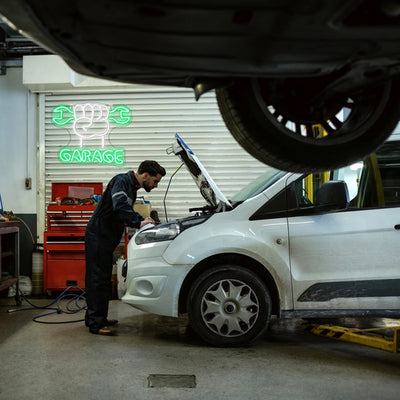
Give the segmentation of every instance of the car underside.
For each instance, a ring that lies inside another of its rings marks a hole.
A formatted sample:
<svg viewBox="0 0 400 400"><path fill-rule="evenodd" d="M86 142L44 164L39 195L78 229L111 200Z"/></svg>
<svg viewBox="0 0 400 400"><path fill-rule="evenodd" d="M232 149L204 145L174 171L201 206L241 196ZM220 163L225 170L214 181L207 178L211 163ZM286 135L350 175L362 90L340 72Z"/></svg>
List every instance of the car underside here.
<svg viewBox="0 0 400 400"><path fill-rule="evenodd" d="M320 171L348 164L374 151L392 133L400 117L399 83L400 67L400 2L396 0L372 1L349 0L321 1L213 0L194 1L170 0L138 1L72 0L67 3L55 0L5 0L0 3L0 14L24 34L50 51L61 56L77 72L106 79L135 83L192 87L198 100L204 92L215 89L221 114L229 130L242 147L262 162L281 169L304 172Z"/></svg>

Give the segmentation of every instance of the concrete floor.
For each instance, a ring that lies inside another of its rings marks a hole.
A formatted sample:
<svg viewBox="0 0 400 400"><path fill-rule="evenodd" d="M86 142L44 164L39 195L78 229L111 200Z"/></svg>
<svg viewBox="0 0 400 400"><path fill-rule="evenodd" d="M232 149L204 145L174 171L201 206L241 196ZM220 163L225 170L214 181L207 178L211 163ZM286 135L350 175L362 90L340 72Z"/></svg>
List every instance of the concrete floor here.
<svg viewBox="0 0 400 400"><path fill-rule="evenodd" d="M267 337L249 347L221 349L206 346L187 331L186 318L174 319L142 313L117 300L111 301L109 317L119 319L118 336L110 337L89 334L83 323L46 324L33 322L32 318L44 312L40 310L7 313L7 309L14 308L12 299L1 299L0 308L0 400L28 400L32 399L51 400L77 399L98 400L184 399L243 400L259 399L300 400L361 399L398 400L400 391L400 355L362 346L315 336L300 329L301 320L274 321ZM73 315L55 314L39 320L49 322L73 320L83 318L83 311ZM156 387L149 387L149 379L154 374L169 375L159 381L150 379ZM35 304L46 305L49 300L32 300ZM172 375L183 375L177 382ZM24 301L21 307L28 306Z"/></svg>

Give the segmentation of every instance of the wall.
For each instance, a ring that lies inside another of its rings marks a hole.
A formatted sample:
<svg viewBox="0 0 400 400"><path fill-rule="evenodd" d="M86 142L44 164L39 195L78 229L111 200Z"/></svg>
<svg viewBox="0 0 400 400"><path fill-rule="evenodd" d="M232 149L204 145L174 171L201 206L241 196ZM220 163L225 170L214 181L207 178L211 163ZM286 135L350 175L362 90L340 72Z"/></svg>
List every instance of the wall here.
<svg viewBox="0 0 400 400"><path fill-rule="evenodd" d="M0 135L1 139L0 146L0 191L5 209L24 214L36 213L36 194L35 190L36 174L36 140L35 117L35 97L22 83L22 68L8 68L6 75L0 76ZM25 190L25 177L30 177L32 181L32 190Z"/></svg>
<svg viewBox="0 0 400 400"><path fill-rule="evenodd" d="M36 238L36 141L35 114L36 110L35 101L36 95L32 94L22 83L22 68L8 68L5 75L0 76L0 192L5 211L11 211L19 218L22 223L20 231L21 259L21 275L31 275L31 257L32 243ZM30 190L25 189L25 181L27 177L31 178L32 186Z"/></svg>

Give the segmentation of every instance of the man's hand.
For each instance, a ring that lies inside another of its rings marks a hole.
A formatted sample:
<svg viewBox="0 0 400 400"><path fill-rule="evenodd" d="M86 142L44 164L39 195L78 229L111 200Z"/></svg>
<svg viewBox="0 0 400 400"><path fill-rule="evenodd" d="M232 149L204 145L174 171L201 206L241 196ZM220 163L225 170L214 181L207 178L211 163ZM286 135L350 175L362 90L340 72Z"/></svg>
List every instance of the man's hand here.
<svg viewBox="0 0 400 400"><path fill-rule="evenodd" d="M141 220L140 228L141 228L146 225L149 224L155 224L155 221L151 218L147 217L149 218L145 218L142 222Z"/></svg>

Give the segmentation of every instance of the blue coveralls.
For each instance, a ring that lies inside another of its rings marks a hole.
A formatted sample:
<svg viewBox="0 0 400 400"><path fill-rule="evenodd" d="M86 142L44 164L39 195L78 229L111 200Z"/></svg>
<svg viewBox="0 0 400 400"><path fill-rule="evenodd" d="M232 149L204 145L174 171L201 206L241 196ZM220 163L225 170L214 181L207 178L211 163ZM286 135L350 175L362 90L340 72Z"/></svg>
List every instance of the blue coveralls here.
<svg viewBox="0 0 400 400"><path fill-rule="evenodd" d="M140 187L133 170L127 173L116 175L108 184L86 228L85 243L86 265L85 287L87 306L85 321L90 331L95 333L102 327L107 325L108 304L112 294L112 282L113 252L121 240L125 224L134 228L139 228L143 217L139 214L133 211L133 205L136 199L137 191Z"/></svg>

